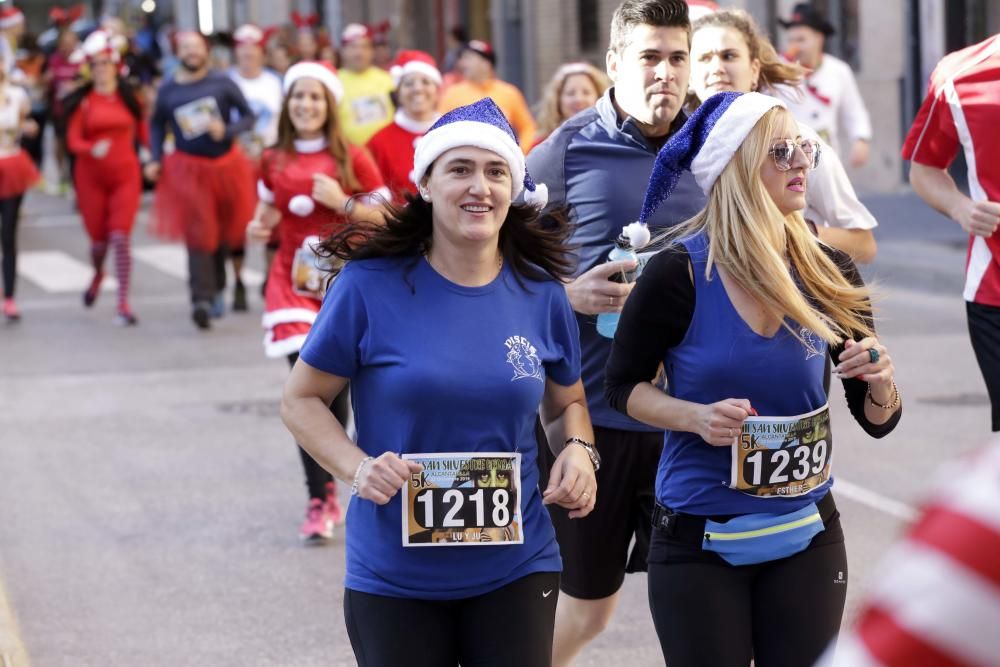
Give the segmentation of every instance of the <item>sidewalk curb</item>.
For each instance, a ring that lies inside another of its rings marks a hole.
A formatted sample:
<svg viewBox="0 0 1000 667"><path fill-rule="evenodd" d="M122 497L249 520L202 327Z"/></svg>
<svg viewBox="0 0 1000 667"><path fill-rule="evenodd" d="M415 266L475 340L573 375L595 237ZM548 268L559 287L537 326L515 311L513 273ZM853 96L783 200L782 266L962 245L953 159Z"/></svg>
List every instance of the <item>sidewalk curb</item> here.
<svg viewBox="0 0 1000 667"><path fill-rule="evenodd" d="M27 652L23 644L15 617L9 601L4 583L0 579L0 667L31 667Z"/></svg>

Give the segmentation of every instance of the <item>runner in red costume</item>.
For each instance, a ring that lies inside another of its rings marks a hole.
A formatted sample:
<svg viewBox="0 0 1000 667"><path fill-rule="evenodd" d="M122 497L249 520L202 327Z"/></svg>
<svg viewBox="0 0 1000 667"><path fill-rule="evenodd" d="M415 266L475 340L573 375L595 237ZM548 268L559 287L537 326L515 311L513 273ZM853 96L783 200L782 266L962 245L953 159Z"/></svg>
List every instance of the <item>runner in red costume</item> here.
<svg viewBox="0 0 1000 667"><path fill-rule="evenodd" d="M405 50L400 51L389 71L394 81L399 108L395 113L393 123L378 131L369 141L367 147L379 168L393 197L393 202L400 205L405 204L404 193L417 194L416 186L411 179L416 141L425 134L439 117L437 110L442 77L433 58L423 51Z"/></svg>
<svg viewBox="0 0 1000 667"><path fill-rule="evenodd" d="M277 144L263 153L258 188L259 204L247 231L251 239L266 243L275 223L275 212L280 213L279 247L269 272L265 297L265 353L271 357L287 357L292 365L319 311L327 277L312 247L319 244L320 238L338 230L351 219L368 219L378 215L362 193L387 194L377 167L364 149L349 145L340 130L336 108L343 89L332 67L319 62L303 62L290 67L284 78L285 99L280 114ZM332 538L334 525L342 516L332 476L300 448L310 498L300 536L308 543L323 543ZM338 418L347 419L350 410L346 388L331 406Z"/></svg>
<svg viewBox="0 0 1000 667"><path fill-rule="evenodd" d="M92 80L68 99L66 105L68 116L67 147L76 159L74 178L79 210L91 243L91 256L95 272L91 284L83 295L83 303L88 308L94 305L104 276L104 262L109 246L113 252L118 291L116 323L125 326L138 324L128 302L131 270L130 236L139 207L142 185L140 164L136 150L136 139L148 146L148 132L137 96L119 76L119 54L107 32L99 30L89 36L81 47L90 67Z"/></svg>

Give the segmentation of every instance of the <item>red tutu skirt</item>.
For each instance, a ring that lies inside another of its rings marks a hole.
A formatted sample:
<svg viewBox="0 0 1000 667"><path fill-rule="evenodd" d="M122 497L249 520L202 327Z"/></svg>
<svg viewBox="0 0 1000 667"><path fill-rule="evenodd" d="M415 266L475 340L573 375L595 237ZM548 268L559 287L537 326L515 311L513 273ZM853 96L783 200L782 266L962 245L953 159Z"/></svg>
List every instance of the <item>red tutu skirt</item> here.
<svg viewBox="0 0 1000 667"><path fill-rule="evenodd" d="M40 180L40 175L35 165L29 156L23 149L12 155L0 158L0 199L5 199L23 194Z"/></svg>
<svg viewBox="0 0 1000 667"><path fill-rule="evenodd" d="M253 215L257 202L254 165L235 144L229 152L218 158L206 158L177 151L165 157L155 196L152 233L162 239L170 241L183 240L189 248L204 252L213 252L224 244L231 249L242 248L245 242L246 227Z"/></svg>

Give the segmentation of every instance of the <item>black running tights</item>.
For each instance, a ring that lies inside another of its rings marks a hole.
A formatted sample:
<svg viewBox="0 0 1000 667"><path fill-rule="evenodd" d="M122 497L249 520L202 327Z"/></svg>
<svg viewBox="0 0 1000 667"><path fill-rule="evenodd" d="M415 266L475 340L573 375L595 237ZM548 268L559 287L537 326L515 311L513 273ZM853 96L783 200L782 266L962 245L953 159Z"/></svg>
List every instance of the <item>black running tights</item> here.
<svg viewBox="0 0 1000 667"><path fill-rule="evenodd" d="M346 589L344 596L345 619L349 636L359 667L382 667L402 665L413 667L540 667L550 667L556 604L559 586L559 573L533 573L483 595L457 600L423 600L386 597Z"/></svg>
<svg viewBox="0 0 1000 667"><path fill-rule="evenodd" d="M813 546L791 557L759 565L735 567L719 559L712 563L698 547L670 545L667 562L653 562L653 552L665 547L654 530L648 581L650 606L666 664L672 667L749 667L752 658L756 667L800 667L814 664L839 631L847 590L847 564L844 541ZM690 550L691 557L686 560L683 550Z"/></svg>
<svg viewBox="0 0 1000 667"><path fill-rule="evenodd" d="M333 476L318 464L306 450L298 446L306 478L307 490L311 499L326 499L326 484L333 481ZM337 420L346 427L351 411L349 396L349 386L345 386L332 403L330 407L331 411ZM288 355L289 365L293 367L298 357L298 352Z"/></svg>
<svg viewBox="0 0 1000 667"><path fill-rule="evenodd" d="M12 197L0 200L0 253L2 253L2 267L4 298L10 298L14 296L16 277L17 239L17 229L20 207L23 199L23 195Z"/></svg>

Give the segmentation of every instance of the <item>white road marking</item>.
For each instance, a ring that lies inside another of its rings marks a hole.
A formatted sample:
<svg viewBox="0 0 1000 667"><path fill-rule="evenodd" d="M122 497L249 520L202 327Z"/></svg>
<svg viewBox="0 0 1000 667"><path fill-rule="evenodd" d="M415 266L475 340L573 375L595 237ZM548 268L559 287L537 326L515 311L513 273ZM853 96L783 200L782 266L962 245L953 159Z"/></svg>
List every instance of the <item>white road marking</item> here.
<svg viewBox="0 0 1000 667"><path fill-rule="evenodd" d="M907 523L913 523L919 515L919 510L909 505L852 483L838 476L835 480L834 487L836 495L844 497L882 512Z"/></svg>
<svg viewBox="0 0 1000 667"><path fill-rule="evenodd" d="M34 283L46 291L54 293L67 292L81 292L89 286L93 276L93 269L89 264L60 251L23 251L18 254L18 275ZM117 289L117 282L113 277L105 275L101 290L105 291Z"/></svg>
<svg viewBox="0 0 1000 667"><path fill-rule="evenodd" d="M182 244L166 244L162 245L150 245L133 248L133 256L139 261L152 266L169 275L187 281L188 277L188 269L187 250ZM259 287L263 282L263 275L260 271L243 266L242 275L244 284L248 287ZM227 262L227 281L231 285L234 281L231 263Z"/></svg>

